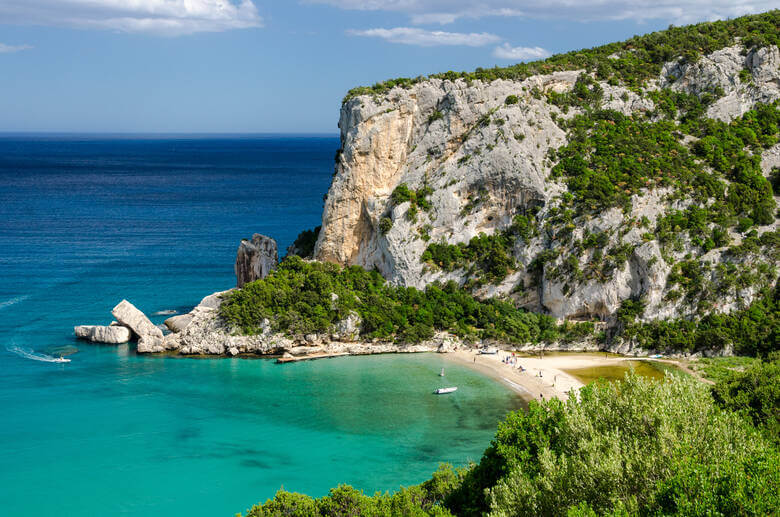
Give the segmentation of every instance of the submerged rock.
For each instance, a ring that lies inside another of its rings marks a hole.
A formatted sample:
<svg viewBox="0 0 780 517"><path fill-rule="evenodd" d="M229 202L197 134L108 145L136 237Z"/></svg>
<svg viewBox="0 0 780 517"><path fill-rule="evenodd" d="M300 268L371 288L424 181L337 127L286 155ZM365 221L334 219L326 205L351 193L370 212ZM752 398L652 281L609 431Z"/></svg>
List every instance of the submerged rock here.
<svg viewBox="0 0 780 517"><path fill-rule="evenodd" d="M125 326L115 325L106 326L86 325L74 326L74 333L78 338L88 340L92 342L112 344L119 344L128 342L132 336L131 330Z"/></svg>
<svg viewBox="0 0 780 517"><path fill-rule="evenodd" d="M129 328L141 339L146 337L163 338L163 332L158 328L136 307L126 300L122 300L112 311L112 315L116 318L119 323Z"/></svg>
<svg viewBox="0 0 780 517"><path fill-rule="evenodd" d="M260 234L254 234L251 240L243 240L239 246L235 266L235 271L237 279L237 287L240 288L247 283L264 278L275 268L278 262L278 252L276 240Z"/></svg>

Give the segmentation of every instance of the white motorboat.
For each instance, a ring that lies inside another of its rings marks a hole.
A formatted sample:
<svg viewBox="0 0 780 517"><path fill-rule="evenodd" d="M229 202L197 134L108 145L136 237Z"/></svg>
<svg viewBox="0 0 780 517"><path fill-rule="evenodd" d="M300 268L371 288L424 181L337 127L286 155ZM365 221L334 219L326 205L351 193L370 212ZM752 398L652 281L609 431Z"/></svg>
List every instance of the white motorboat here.
<svg viewBox="0 0 780 517"><path fill-rule="evenodd" d="M440 377L444 377L445 375L444 368L442 368L440 373L439 375Z"/></svg>
<svg viewBox="0 0 780 517"><path fill-rule="evenodd" d="M67 363L71 362L71 359L66 358L62 357L60 357L52 360L52 362L59 363Z"/></svg>
<svg viewBox="0 0 780 517"><path fill-rule="evenodd" d="M449 387L445 388L440 388L434 391L434 394L446 394L454 392L459 388L456 387Z"/></svg>

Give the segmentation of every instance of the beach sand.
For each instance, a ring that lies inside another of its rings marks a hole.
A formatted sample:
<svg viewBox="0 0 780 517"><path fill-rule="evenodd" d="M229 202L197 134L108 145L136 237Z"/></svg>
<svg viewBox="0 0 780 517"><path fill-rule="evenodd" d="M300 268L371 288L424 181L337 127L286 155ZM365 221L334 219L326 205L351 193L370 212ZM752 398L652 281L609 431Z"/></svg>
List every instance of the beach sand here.
<svg viewBox="0 0 780 517"><path fill-rule="evenodd" d="M509 365L502 361L513 353L501 350L495 355L481 355L475 350L460 350L445 354L444 357L457 363L470 367L503 383L518 393L526 401L545 399L556 397L564 401L585 384L564 371L603 366L608 366L628 360L637 359L596 353L583 353L559 355L555 354L539 357L517 356L516 365ZM517 365L523 366L524 371L520 370Z"/></svg>

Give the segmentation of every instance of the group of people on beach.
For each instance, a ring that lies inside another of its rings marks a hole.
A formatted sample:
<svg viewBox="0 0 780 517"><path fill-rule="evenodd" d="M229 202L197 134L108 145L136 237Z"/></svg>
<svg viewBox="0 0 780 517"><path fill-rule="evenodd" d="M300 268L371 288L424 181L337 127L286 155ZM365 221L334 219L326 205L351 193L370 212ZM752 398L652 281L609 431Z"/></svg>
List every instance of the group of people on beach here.
<svg viewBox="0 0 780 517"><path fill-rule="evenodd" d="M511 366L514 368L518 369L522 372L524 372L525 368L519 364L519 357L515 356L515 352L512 352L511 355L508 355L502 359L503 363Z"/></svg>

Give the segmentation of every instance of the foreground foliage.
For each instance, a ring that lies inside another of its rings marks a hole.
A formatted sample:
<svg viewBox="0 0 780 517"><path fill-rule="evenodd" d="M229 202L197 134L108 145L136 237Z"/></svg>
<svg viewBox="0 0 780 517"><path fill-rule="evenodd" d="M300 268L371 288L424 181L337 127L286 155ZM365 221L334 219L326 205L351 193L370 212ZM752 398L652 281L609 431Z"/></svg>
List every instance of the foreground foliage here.
<svg viewBox="0 0 780 517"><path fill-rule="evenodd" d="M229 324L248 334L262 332L263 321L267 319L274 330L296 336L327 331L354 312L362 319L360 334L367 338L391 339L412 343L430 339L436 330L446 330L465 338L497 339L505 342L532 343L582 339L593 333L593 323L565 324L559 326L551 316L532 313L516 308L511 302L497 299L479 300L453 282L429 285L425 290L390 285L377 271L369 272L358 266L342 267L329 263L307 262L297 257L289 257L267 278L246 285L241 289L230 294L220 307L220 315Z"/></svg>
<svg viewBox="0 0 780 517"><path fill-rule="evenodd" d="M772 515L780 505L780 453L738 414L722 410L714 403L707 388L690 379L675 376L659 383L629 373L623 383L589 385L566 403L555 399L540 403L532 402L527 412L513 412L499 426L496 436L479 463L465 472L444 468L420 486L401 489L398 493L368 497L350 487L341 486L319 500L281 491L275 498L250 510L251 517L281 516L326 516L445 515L502 517L529 515Z"/></svg>
<svg viewBox="0 0 780 517"><path fill-rule="evenodd" d="M716 401L720 406L740 414L749 419L755 426L763 431L770 439L780 446L780 353L774 352L768 359L761 361L756 361L742 371L731 371L720 380L713 389L713 395Z"/></svg>

